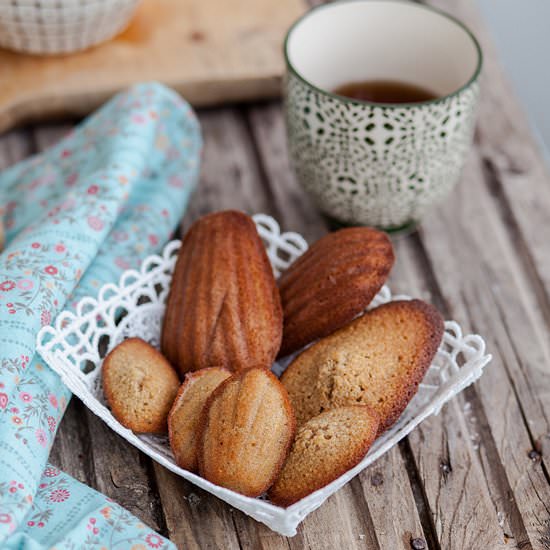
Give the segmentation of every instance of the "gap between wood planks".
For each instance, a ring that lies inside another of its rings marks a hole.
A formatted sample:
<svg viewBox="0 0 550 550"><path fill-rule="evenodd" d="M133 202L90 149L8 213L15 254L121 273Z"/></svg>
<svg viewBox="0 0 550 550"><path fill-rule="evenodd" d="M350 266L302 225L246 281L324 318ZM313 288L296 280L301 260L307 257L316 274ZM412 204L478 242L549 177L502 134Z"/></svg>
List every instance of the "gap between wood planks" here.
<svg viewBox="0 0 550 550"><path fill-rule="evenodd" d="M477 455L483 475L495 488L491 495L496 510L504 506L504 515L510 519L510 533L503 526L503 534L506 541L513 538L520 541L528 541L528 539L521 516L514 500L505 498L507 494L512 494L512 490L507 480L505 469L498 457L498 452L481 403L474 387L470 386L459 396L454 399L461 403L461 412L468 410L472 413L471 418L475 418L479 424L478 428L482 435L474 433L473 455ZM418 268L424 272L428 287L432 291L431 299L444 314L445 318L452 318L452 308L442 292L430 258L419 234L412 236ZM444 475L452 472L452 461L442 462L441 467ZM472 324L472 330L477 331L475 324ZM450 458L448 447L445 454ZM484 455L490 457L484 461ZM486 462L491 467L485 467Z"/></svg>
<svg viewBox="0 0 550 550"><path fill-rule="evenodd" d="M435 526L428 499L423 485L421 481L419 472L414 458L408 436L399 442L399 448L404 460L416 504L422 525L428 547L433 550L441 550Z"/></svg>
<svg viewBox="0 0 550 550"><path fill-rule="evenodd" d="M499 207L500 215L509 238L514 244L517 252L522 261L523 268L531 287L534 291L547 327L550 332L550 296L547 292L545 285L538 271L536 262L529 248L528 243L514 214L513 208L503 190L499 177L499 172L490 157L482 157L485 178L484 179L489 191L495 199L495 204ZM548 230L550 233L550 226Z"/></svg>

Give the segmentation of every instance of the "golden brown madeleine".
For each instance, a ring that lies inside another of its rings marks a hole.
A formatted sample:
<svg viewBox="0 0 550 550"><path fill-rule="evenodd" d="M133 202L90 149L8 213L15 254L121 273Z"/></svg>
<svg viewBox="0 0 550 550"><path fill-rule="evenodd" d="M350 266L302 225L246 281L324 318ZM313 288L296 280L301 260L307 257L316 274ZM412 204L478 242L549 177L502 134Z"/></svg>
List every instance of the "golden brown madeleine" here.
<svg viewBox="0 0 550 550"><path fill-rule="evenodd" d="M295 431L295 420L287 393L277 378L269 370L254 368L237 373L220 385L209 398L203 412L200 431L198 452L199 474L213 483L252 497L260 496L273 483L280 471L288 453Z"/></svg>
<svg viewBox="0 0 550 550"><path fill-rule="evenodd" d="M326 409L352 404L367 404L380 416L380 433L393 425L414 395L440 344L444 329L443 319L434 307L419 300L394 301L371 310L336 332L316 343L299 355L289 366L280 379L289 394L299 426Z"/></svg>
<svg viewBox="0 0 550 550"><path fill-rule="evenodd" d="M344 229L328 234L316 242L281 275L279 283L284 316L283 341L279 355L284 356L319 338L326 336L348 323L365 309L385 282L394 262L393 248L390 240L385 233L369 227L357 227Z"/></svg>
<svg viewBox="0 0 550 550"><path fill-rule="evenodd" d="M167 305L162 334L162 351L181 374L215 365L237 371L250 367L270 368L278 352L282 336L282 310L277 286L262 242L250 217L238 211L224 211L205 216L197 221L186 234L177 261Z"/></svg>
<svg viewBox="0 0 550 550"><path fill-rule="evenodd" d="M273 503L284 507L289 506L313 492L327 485L355 466L364 458L376 437L379 423L378 415L365 405L351 405L345 407L335 408L320 414L298 428L291 450L280 475L270 490L268 495Z"/></svg>
<svg viewBox="0 0 550 550"><path fill-rule="evenodd" d="M102 369L102 379L105 396L113 414L122 425L138 433L165 433L167 429L167 418L180 384L178 375L166 359L154 348L140 338L130 338L115 347L105 358Z"/></svg>
<svg viewBox="0 0 550 550"><path fill-rule="evenodd" d="M170 444L177 464L181 467L190 471L197 471L197 433L202 411L207 400L215 389L225 380L231 376L231 372L225 368L217 367L212 367L188 373L178 392L168 417L168 429Z"/></svg>

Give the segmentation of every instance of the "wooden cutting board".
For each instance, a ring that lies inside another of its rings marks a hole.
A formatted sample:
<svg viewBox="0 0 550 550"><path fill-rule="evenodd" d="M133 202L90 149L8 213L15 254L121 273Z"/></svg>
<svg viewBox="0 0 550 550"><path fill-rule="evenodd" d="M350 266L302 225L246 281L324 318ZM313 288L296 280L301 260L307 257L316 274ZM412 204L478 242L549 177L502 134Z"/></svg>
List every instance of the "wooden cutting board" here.
<svg viewBox="0 0 550 550"><path fill-rule="evenodd" d="M0 50L0 131L16 124L49 117L71 115L81 116L97 106L115 92L136 82L152 80L160 81L176 89L195 106L273 97L279 95L281 78L284 68L282 44L287 28L306 9L303 0L228 0L224 1L192 0L144 0L127 30L114 40L81 53L52 57L31 56Z"/></svg>

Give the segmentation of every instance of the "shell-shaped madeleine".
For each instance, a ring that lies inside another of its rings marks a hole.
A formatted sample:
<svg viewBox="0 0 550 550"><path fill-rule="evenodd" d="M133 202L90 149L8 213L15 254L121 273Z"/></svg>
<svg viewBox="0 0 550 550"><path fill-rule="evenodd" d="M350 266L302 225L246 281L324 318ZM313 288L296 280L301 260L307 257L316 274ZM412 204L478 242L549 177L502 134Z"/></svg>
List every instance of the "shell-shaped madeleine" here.
<svg viewBox="0 0 550 550"><path fill-rule="evenodd" d="M279 284L284 316L283 340L280 355L286 355L317 339L325 336L344 326L365 309L385 282L394 263L394 256L391 241L385 233L369 227L355 227L340 230L326 235L312 245L280 278Z"/></svg>
<svg viewBox="0 0 550 550"><path fill-rule="evenodd" d="M168 416L168 429L170 444L177 464L181 467L190 471L197 471L197 433L205 403L213 391L225 380L231 376L231 372L218 366L188 373L178 392Z"/></svg>
<svg viewBox="0 0 550 550"><path fill-rule="evenodd" d="M330 409L311 419L298 429L291 450L279 477L270 490L268 495L273 503L286 507L325 486L356 465L365 457L377 434L379 420L376 413L364 405L351 405L344 407Z"/></svg>
<svg viewBox="0 0 550 550"><path fill-rule="evenodd" d="M295 358L282 375L281 380L288 392L299 426L323 411L353 404L365 404L378 414L380 421L380 434L394 424L415 394L438 349L444 330L443 318L436 308L419 300L402 300L387 303L369 311L346 326L312 345Z"/></svg>
<svg viewBox="0 0 550 550"><path fill-rule="evenodd" d="M168 299L162 334L162 352L181 373L216 366L236 371L252 367L270 368L279 350L282 334L282 311L279 294L268 258L253 221L249 216L237 211L224 211L204 216L192 226L184 238L179 254Z"/></svg>
<svg viewBox="0 0 550 550"><path fill-rule="evenodd" d="M177 373L163 356L153 347L140 338L129 338L117 345L105 358L101 371L104 393L113 415L122 425L138 433L165 433L167 429L167 417L178 390L179 380Z"/></svg>
<svg viewBox="0 0 550 550"><path fill-rule="evenodd" d="M199 438L198 452L199 474L209 481L248 496L255 497L264 493L277 477L287 456L295 431L295 420L286 390L275 376L267 370L255 368L234 375L221 384L211 395L204 409Z"/></svg>

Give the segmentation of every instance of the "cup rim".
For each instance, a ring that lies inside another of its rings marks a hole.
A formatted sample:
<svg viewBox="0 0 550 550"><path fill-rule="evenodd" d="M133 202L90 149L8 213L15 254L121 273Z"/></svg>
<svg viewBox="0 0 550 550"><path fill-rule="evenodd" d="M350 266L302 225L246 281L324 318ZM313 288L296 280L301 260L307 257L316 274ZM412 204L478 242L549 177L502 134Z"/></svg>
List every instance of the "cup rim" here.
<svg viewBox="0 0 550 550"><path fill-rule="evenodd" d="M376 102L365 100L359 100L340 95L319 87L301 75L299 71L290 62L288 51L288 44L291 34L299 24L318 10L333 8L339 4L350 3L368 3L374 0L337 0L337 1L319 5L308 10L295 21L289 28L285 36L283 47L284 58L288 70L303 83L312 88L318 93L341 102L360 106L365 105L376 107L399 109L438 104L456 96L476 82L481 72L483 63L483 52L477 39L470 29L459 19L440 9L429 5L412 2L408 0L384 0L385 3L406 4L435 13L440 16L444 17L456 24L469 36L473 43L477 53L477 64L472 76L461 86L452 92L443 96L424 101L400 103Z"/></svg>

